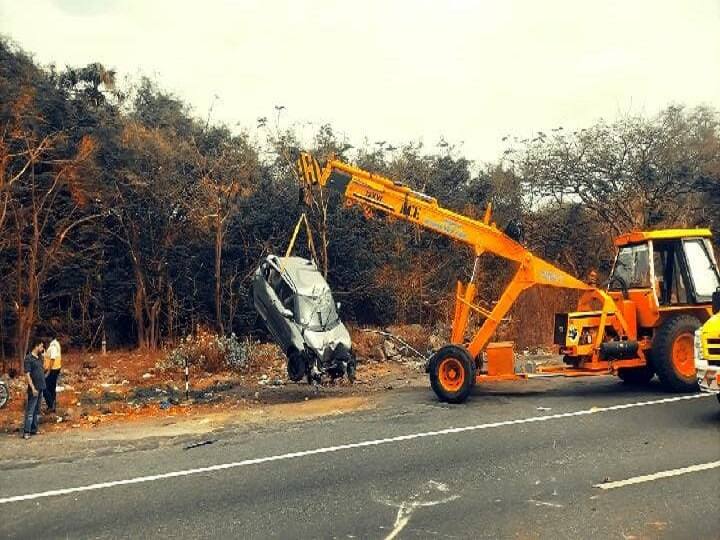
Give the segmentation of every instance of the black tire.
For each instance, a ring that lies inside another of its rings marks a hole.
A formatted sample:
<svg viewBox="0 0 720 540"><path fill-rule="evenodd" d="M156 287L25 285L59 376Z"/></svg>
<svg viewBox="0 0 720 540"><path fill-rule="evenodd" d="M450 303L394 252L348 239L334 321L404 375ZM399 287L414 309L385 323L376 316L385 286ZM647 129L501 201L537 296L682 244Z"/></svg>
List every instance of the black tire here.
<svg viewBox="0 0 720 540"><path fill-rule="evenodd" d="M668 391L681 393L697 391L699 387L696 379L693 360L692 376L688 373L683 374L678 368L673 357L673 347L680 336L694 336L695 331L702 325L697 318L686 315L679 315L667 319L658 329L653 338L650 358L654 369L664 388Z"/></svg>
<svg viewBox="0 0 720 540"><path fill-rule="evenodd" d="M463 403L470 394L474 385L476 366L468 351L464 347L456 345L447 345L438 350L429 361L429 374L431 386L440 401L455 404ZM449 377L450 373L457 374L451 381ZM451 387L446 385L450 382L456 382ZM455 362L447 363L453 359Z"/></svg>
<svg viewBox="0 0 720 540"><path fill-rule="evenodd" d="M2 381L0 381L0 409L4 407L8 401L9 399L9 390L6 384Z"/></svg>
<svg viewBox="0 0 720 540"><path fill-rule="evenodd" d="M306 378L308 384L313 385L320 385L322 382L322 372L320 368L319 363L316 356L307 357L309 356L306 354L302 354L305 360L306 370L305 374Z"/></svg>
<svg viewBox="0 0 720 540"><path fill-rule="evenodd" d="M354 354L340 342L337 346L334 352L334 362L337 367L338 372L336 378L340 378L344 375L346 375L350 383L353 383L355 379L356 365L356 360Z"/></svg>
<svg viewBox="0 0 720 540"><path fill-rule="evenodd" d="M356 365L354 359L351 364L348 364L347 371L347 375L348 381L352 384L355 382L356 378Z"/></svg>
<svg viewBox="0 0 720 540"><path fill-rule="evenodd" d="M357 362L354 354L350 353L349 358L347 362L346 369L346 373L348 380L351 384L355 382L356 376Z"/></svg>
<svg viewBox="0 0 720 540"><path fill-rule="evenodd" d="M290 350L287 356L287 371L289 379L294 382L298 382L305 376L307 368L304 355L295 350Z"/></svg>
<svg viewBox="0 0 720 540"><path fill-rule="evenodd" d="M618 377L625 383L631 385L645 385L651 381L655 374L651 366L643 366L645 367L631 368L623 368L618 370Z"/></svg>

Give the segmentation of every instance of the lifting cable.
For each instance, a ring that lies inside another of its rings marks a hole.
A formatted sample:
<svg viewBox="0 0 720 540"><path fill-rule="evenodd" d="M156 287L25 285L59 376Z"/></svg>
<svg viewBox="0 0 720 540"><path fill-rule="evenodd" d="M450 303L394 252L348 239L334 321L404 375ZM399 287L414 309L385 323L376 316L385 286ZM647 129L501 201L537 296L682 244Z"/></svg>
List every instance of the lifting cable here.
<svg viewBox="0 0 720 540"><path fill-rule="evenodd" d="M289 244L285 254L285 258L289 257L294 247L302 223L304 222L307 236L308 246L312 259L317 266L319 264L315 248L311 227L305 213L302 213L296 224Z"/></svg>

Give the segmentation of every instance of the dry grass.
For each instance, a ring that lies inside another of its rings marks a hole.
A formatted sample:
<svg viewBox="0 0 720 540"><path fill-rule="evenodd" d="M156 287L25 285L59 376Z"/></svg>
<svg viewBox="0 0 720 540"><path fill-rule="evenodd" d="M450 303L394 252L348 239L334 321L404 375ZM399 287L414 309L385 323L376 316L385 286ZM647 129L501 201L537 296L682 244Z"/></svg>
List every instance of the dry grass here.
<svg viewBox="0 0 720 540"><path fill-rule="evenodd" d="M547 349L552 347L555 313L571 311L575 309L579 293L548 287L534 287L523 294L500 325L491 340L496 341L514 341L516 350L540 348ZM383 329L402 339L415 348L423 352L429 349L436 349L449 341L451 328L443 321L433 327L416 324L402 324L389 326ZM367 332L351 326L350 330L356 355L360 361L383 361L382 345L385 338L377 333ZM484 320L474 315L470 320L466 338L470 339Z"/></svg>
<svg viewBox="0 0 720 540"><path fill-rule="evenodd" d="M497 336L498 340L507 339L516 342L516 350L527 348L548 347L552 346L555 313L567 312L575 309L577 304L578 296L577 292L546 287L536 287L528 291L520 297L511 311L507 320L500 328Z"/></svg>
<svg viewBox="0 0 720 540"><path fill-rule="evenodd" d="M382 345L384 338L379 334L365 331L361 328L350 326L349 329L355 355L359 363L368 362L379 362L384 360L384 356L382 350Z"/></svg>

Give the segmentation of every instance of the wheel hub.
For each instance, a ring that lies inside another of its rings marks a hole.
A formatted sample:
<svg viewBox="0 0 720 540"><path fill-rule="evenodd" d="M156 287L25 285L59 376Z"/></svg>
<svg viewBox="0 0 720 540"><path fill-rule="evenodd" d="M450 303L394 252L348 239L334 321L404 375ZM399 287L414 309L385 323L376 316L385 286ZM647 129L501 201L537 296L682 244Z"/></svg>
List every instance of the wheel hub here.
<svg viewBox="0 0 720 540"><path fill-rule="evenodd" d="M465 379L465 373L461 362L454 358L446 358L441 363L438 370L438 379L443 388L452 392L456 391L462 387Z"/></svg>
<svg viewBox="0 0 720 540"><path fill-rule="evenodd" d="M673 364L678 373L684 377L691 378L695 376L694 350L693 335L686 333L677 337L672 347L672 358Z"/></svg>

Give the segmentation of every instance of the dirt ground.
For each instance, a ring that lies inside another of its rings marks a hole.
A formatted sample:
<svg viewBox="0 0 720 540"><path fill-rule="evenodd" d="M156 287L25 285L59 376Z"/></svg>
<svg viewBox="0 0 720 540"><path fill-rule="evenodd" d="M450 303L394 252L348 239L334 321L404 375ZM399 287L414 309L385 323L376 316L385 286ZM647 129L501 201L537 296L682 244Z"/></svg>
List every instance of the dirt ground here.
<svg viewBox="0 0 720 540"><path fill-rule="evenodd" d="M165 352L115 351L105 354L72 352L64 355L62 376L58 384L57 414L42 413L41 432L57 432L74 429L84 430L113 425L121 431L148 419L211 417L218 421L218 415L228 415L250 422L259 415L265 417L304 418L363 408L369 405L371 395L411 384L421 384L426 378L419 362L385 361L377 349L371 359L360 357L356 380L353 385L344 380L313 387L304 382L294 383L287 379L284 357L273 344L258 345L248 365L241 370L206 373L191 369L189 396L185 396L185 382L182 368L163 368ZM0 434L20 434L25 400L25 384L21 378L10 381L11 400L0 412ZM372 347L376 339L369 339Z"/></svg>
<svg viewBox="0 0 720 540"><path fill-rule="evenodd" d="M141 438L160 429L168 434L203 432L216 424L265 422L280 419L300 419L341 413L375 406L381 397L390 391L413 386L428 386L424 365L431 351L443 345L443 329L430 329L417 325L392 326L380 331L376 329L351 328L353 346L358 362L356 381L352 385L345 379L316 386L288 381L286 370L286 359L278 347L270 343L254 343L244 368L210 373L190 367L190 391L186 397L184 369L168 363L169 352L115 351L106 354L71 352L63 356L63 369L58 388L57 414L45 413L43 402L40 432L93 431L100 437L127 439ZM21 433L26 386L21 377L10 381L11 398L7 406L0 410L0 439ZM525 362L545 362L546 356L528 356L528 350L516 356L516 369L524 369Z"/></svg>

